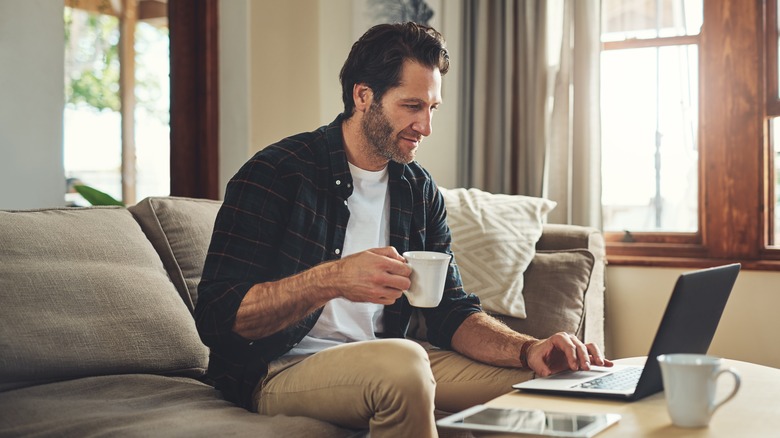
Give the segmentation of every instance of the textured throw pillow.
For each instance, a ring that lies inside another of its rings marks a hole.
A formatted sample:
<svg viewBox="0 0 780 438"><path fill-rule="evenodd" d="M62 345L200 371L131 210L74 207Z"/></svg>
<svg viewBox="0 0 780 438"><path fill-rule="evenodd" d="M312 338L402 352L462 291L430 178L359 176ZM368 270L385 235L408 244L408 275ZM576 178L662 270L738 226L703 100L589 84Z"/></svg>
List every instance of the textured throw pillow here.
<svg viewBox="0 0 780 438"><path fill-rule="evenodd" d="M208 350L200 340L193 319L171 283L156 252L128 211L122 208L64 208L12 212L0 211L0 357L0 391L45 382L71 379L95 375L140 373L197 376L204 372L208 359Z"/></svg>
<svg viewBox="0 0 780 438"><path fill-rule="evenodd" d="M554 208L557 203L547 199L515 195L493 194L476 189L441 189L447 210L447 221L452 233L452 249L461 272L463 283L466 290L479 296L485 310L519 318L526 318L526 308L523 297L523 274L535 255L535 246L542 233L542 226L548 212Z"/></svg>
<svg viewBox="0 0 780 438"><path fill-rule="evenodd" d="M197 289L201 276L217 213L221 205L219 201L178 197L149 197L129 209L159 254L168 274L185 303L192 313L197 302Z"/></svg>
<svg viewBox="0 0 780 438"><path fill-rule="evenodd" d="M591 252L585 249L575 249L573 250L547 251L538 251L524 274L525 286L523 292L528 317L524 319L502 318L506 324L515 330L541 339L562 331L574 334L582 338L585 313L585 295L589 286L595 258Z"/></svg>

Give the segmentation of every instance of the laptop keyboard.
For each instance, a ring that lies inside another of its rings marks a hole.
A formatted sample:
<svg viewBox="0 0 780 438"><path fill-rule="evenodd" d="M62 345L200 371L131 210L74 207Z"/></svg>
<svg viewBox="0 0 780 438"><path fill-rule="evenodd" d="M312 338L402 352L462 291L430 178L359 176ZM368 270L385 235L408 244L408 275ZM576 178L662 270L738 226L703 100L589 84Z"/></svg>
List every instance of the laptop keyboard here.
<svg viewBox="0 0 780 438"><path fill-rule="evenodd" d="M611 373L604 376L583 383L577 386L582 388L595 389L620 390L627 390L635 388L642 373L642 367L636 368L628 368Z"/></svg>

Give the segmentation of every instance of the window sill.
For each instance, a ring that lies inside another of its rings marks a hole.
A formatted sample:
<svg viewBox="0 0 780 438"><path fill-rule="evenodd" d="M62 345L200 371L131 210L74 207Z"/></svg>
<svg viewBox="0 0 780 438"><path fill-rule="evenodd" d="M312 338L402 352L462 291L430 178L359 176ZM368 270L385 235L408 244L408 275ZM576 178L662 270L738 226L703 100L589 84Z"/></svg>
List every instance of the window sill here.
<svg viewBox="0 0 780 438"><path fill-rule="evenodd" d="M679 268L687 268L698 269L733 263L740 263L743 270L768 271L780 271L780 260L772 259L763 259L757 260L733 258L687 257L630 255L622 254L618 255L612 254L608 246L607 251L607 265L612 266L660 267Z"/></svg>

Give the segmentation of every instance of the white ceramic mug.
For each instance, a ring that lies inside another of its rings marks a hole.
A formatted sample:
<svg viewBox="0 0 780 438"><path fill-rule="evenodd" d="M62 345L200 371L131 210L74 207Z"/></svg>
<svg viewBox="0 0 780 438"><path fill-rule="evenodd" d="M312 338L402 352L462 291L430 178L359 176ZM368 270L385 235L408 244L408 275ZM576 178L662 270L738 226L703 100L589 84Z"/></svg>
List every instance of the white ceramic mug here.
<svg viewBox="0 0 780 438"><path fill-rule="evenodd" d="M722 368L721 358L700 354L666 354L657 357L661 369L668 411L674 425L685 427L704 427L708 425L715 410L734 397L739 389L741 381L739 373L733 368ZM734 386L730 393L720 401L715 400L718 377L725 373L730 374L734 377Z"/></svg>
<svg viewBox="0 0 780 438"><path fill-rule="evenodd" d="M402 254L412 269L410 289L404 292L404 293L412 306L429 308L438 306L442 298L446 279L447 271L451 259L451 255L439 252L425 251L408 251Z"/></svg>

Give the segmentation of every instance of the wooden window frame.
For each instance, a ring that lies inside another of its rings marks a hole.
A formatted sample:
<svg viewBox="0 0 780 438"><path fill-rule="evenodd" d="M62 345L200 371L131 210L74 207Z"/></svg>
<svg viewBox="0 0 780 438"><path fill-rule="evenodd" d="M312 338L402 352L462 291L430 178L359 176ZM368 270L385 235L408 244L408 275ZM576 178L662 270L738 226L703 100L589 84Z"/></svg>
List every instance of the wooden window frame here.
<svg viewBox="0 0 780 438"><path fill-rule="evenodd" d="M613 265L692 267L704 267L740 261L745 269L780 270L780 247L770 246L774 211L772 147L769 134L769 119L780 114L780 100L777 96L777 25L776 0L704 0L704 23L700 36L664 38L668 44L699 44L699 225L696 233L638 232L629 234L622 232L605 232L608 262ZM636 40L628 42L611 42L604 45L642 44Z"/></svg>
<svg viewBox="0 0 780 438"><path fill-rule="evenodd" d="M766 206L774 206L776 197L774 179L775 170L774 149L780 146L771 144L772 135L770 122L772 118L780 117L780 86L778 77L779 73L778 44L779 33L778 12L778 4L780 0L764 0L762 4L764 11L763 22L764 40L766 44L765 51L765 84L766 106L764 135L766 144L763 151L763 158L765 165L766 178L765 182L764 201ZM764 217L766 241L770 254L780 252L780 242L772 242L771 237L775 235L775 220L772 208L767 208Z"/></svg>
<svg viewBox="0 0 780 438"><path fill-rule="evenodd" d="M219 195L219 73L218 26L218 0L168 0L168 14L170 35L171 78L170 157L170 180L172 196L218 199Z"/></svg>

